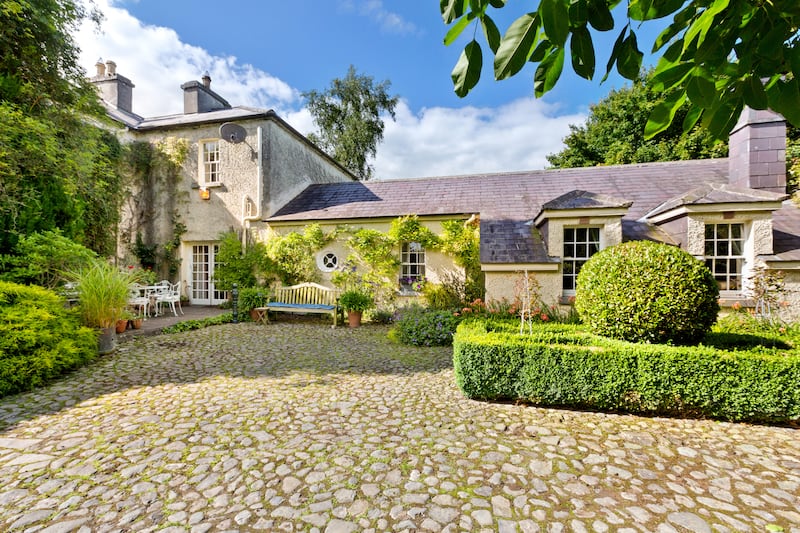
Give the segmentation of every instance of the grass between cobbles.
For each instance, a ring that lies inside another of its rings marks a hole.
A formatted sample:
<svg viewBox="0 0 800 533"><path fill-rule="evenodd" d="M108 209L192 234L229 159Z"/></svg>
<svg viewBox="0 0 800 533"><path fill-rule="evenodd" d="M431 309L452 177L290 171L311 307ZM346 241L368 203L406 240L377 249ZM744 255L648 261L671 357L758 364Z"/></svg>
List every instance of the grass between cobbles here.
<svg viewBox="0 0 800 533"><path fill-rule="evenodd" d="M780 343L768 338L762 346L749 337L739 348L729 334L711 334L705 340L706 344L691 346L628 343L592 335L578 325L535 325L532 334L519 335L519 323L471 321L459 325L454 341L454 367L458 385L467 397L484 400L518 400L540 405L577 407L601 410L618 410L641 414L701 417L738 421L781 423L800 421L800 351L789 342Z"/></svg>

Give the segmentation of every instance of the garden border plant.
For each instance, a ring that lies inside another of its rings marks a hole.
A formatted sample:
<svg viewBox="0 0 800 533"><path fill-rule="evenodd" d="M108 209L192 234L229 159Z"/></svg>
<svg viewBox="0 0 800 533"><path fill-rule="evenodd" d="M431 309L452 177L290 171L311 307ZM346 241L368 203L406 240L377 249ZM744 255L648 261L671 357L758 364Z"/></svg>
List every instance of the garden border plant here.
<svg viewBox="0 0 800 533"><path fill-rule="evenodd" d="M67 309L64 305L64 299L48 289L0 281L0 397L14 393L33 389L73 369L91 362L97 355L97 334L91 329L81 325L77 309Z"/></svg>
<svg viewBox="0 0 800 533"><path fill-rule="evenodd" d="M454 365L457 384L468 398L486 400L522 400L538 405L579 407L600 410L619 410L638 414L709 417L735 421L766 422L797 422L800 417L800 351L758 346L747 349L721 349L710 346L675 346L660 344L637 344L593 335L580 326L566 325L536 325L532 335L518 335L516 322L469 321L459 325L454 341Z"/></svg>

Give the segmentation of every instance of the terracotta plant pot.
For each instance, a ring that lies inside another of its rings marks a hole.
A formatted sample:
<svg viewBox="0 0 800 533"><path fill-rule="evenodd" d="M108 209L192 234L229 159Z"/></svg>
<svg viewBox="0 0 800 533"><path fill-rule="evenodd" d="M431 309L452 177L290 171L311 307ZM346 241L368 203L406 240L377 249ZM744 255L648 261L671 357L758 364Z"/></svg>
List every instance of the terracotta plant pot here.
<svg viewBox="0 0 800 533"><path fill-rule="evenodd" d="M142 318L135 318L130 321L131 325L133 329L141 329L143 320Z"/></svg>
<svg viewBox="0 0 800 533"><path fill-rule="evenodd" d="M354 328L361 326L362 315L362 311L348 311L348 323L349 327Z"/></svg>
<svg viewBox="0 0 800 533"><path fill-rule="evenodd" d="M121 319L116 322L116 333L123 333L126 331L128 324L128 320L126 319Z"/></svg>

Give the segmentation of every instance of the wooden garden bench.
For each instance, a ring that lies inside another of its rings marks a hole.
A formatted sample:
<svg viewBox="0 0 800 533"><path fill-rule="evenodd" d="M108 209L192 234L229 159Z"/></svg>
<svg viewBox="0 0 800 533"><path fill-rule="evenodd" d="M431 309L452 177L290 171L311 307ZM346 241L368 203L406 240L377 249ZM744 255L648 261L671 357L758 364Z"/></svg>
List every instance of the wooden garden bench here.
<svg viewBox="0 0 800 533"><path fill-rule="evenodd" d="M339 291L314 283L301 283L301 284L285 287L280 287L274 290L267 305L263 307L255 308L262 322L268 322L268 311L275 311L297 313L304 313L329 314L333 316L333 327L337 326Z"/></svg>

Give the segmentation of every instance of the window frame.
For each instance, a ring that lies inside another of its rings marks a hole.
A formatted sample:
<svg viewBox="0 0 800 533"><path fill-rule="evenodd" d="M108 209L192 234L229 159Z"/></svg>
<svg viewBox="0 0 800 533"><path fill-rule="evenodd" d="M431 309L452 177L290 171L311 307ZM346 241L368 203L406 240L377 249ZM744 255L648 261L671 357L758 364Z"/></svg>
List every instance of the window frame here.
<svg viewBox="0 0 800 533"><path fill-rule="evenodd" d="M426 276L426 261L427 257L425 248L421 243L410 241L401 243L400 254L400 274L399 279L401 287L405 289L409 288L413 283L424 280ZM411 247L417 247L413 251Z"/></svg>
<svg viewBox="0 0 800 533"><path fill-rule="evenodd" d="M599 225L564 225L562 228L562 255L561 290L563 296L574 296L576 287L577 277L582 267L593 255L597 253L603 248L602 244L603 226ZM578 242L578 230L586 230L586 239ZM581 255L577 254L578 246L586 246L586 253ZM568 242L567 237L567 231L574 231L572 240ZM570 255L567 254L567 246L573 246L573 253ZM596 230L596 239L591 239L591 232ZM596 250L590 251L591 245L596 245ZM567 288L567 280L572 280L569 284L572 288ZM568 274L567 264L572 265Z"/></svg>
<svg viewBox="0 0 800 533"><path fill-rule="evenodd" d="M205 139L199 141L199 162L201 179L199 180L203 186L208 187L222 186L221 173L221 164L220 139ZM207 154L216 154L216 159L207 158ZM207 150L207 146L215 145L215 150Z"/></svg>
<svg viewBox="0 0 800 533"><path fill-rule="evenodd" d="M713 222L704 222L703 245L703 259L719 286L721 297L740 297L745 293L747 258L746 248L747 244L747 225L744 221L730 222ZM727 236L720 236L719 227L727 226ZM733 227L739 227L739 237L734 236ZM730 288L732 279L738 280L734 288ZM734 252L734 243L738 243L738 254ZM731 264L735 265L736 272L731 272ZM713 232L709 241L709 228ZM709 253L709 246L711 246L713 253ZM726 248L728 253L719 253L725 251ZM724 268L717 268L724 264Z"/></svg>

